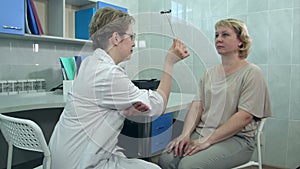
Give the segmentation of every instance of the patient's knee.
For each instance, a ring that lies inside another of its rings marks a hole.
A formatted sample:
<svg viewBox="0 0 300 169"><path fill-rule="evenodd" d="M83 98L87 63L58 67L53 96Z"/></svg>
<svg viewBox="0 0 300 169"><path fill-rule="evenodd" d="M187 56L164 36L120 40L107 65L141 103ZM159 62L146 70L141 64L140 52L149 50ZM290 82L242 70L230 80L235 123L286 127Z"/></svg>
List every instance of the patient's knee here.
<svg viewBox="0 0 300 169"><path fill-rule="evenodd" d="M178 156L177 158L175 158L173 153L169 153L171 154L165 152L161 154L158 161L158 165L164 169L177 169L177 165L179 161L179 160Z"/></svg>

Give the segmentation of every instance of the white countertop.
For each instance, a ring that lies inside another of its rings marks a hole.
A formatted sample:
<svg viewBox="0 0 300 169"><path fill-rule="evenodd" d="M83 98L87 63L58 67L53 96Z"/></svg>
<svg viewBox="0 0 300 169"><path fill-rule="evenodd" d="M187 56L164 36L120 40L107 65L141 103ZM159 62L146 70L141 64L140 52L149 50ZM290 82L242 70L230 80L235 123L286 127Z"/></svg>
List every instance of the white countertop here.
<svg viewBox="0 0 300 169"><path fill-rule="evenodd" d="M4 95L0 96L0 113L5 113L21 111L38 109L57 108L62 108L65 106L65 102L62 93L46 92L43 92L39 93L30 93L26 94L10 95ZM194 96L193 94L175 93L171 93L169 99L169 101L167 107L166 112L173 112L175 111L184 109L189 107L191 103Z"/></svg>

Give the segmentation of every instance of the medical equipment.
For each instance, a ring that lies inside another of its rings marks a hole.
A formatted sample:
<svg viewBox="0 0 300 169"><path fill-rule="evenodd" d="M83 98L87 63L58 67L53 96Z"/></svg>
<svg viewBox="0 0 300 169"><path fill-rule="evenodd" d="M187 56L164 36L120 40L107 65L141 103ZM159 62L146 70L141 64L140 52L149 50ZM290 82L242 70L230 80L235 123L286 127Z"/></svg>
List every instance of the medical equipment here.
<svg viewBox="0 0 300 169"><path fill-rule="evenodd" d="M171 9L168 10L159 12L161 13L159 14L165 14L167 18L169 24L173 35L175 38L175 34L170 20L168 16L169 13L171 13Z"/></svg>

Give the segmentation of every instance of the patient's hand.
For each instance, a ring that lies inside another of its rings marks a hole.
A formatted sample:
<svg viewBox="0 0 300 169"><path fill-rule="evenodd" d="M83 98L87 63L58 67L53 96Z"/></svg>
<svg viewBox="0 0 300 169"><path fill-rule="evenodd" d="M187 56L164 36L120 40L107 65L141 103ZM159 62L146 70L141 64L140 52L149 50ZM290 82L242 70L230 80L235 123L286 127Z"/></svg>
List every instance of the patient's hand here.
<svg viewBox="0 0 300 169"><path fill-rule="evenodd" d="M167 152L170 153L171 153L173 149L174 152L174 157L178 157L176 156L182 157L184 153L187 149L189 147L190 141L190 135L180 134L182 135L180 135L176 138L171 141L168 145L167 148Z"/></svg>
<svg viewBox="0 0 300 169"><path fill-rule="evenodd" d="M183 156L186 156L196 154L196 153L205 149L206 149L211 146L211 144L209 140L209 138L205 137L201 137L201 138L191 141L192 142L188 145L188 149L185 152Z"/></svg>
<svg viewBox="0 0 300 169"><path fill-rule="evenodd" d="M137 102L135 103L130 107L128 108L123 111L123 115L128 116L140 115L144 115L150 112L150 111L149 107L145 104L144 104L141 102Z"/></svg>

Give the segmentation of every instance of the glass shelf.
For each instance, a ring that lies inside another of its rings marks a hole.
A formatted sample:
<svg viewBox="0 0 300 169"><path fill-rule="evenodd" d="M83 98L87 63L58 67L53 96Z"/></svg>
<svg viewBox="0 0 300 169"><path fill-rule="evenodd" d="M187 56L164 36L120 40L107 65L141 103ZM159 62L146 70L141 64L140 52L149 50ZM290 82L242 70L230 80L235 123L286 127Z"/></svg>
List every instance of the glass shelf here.
<svg viewBox="0 0 300 169"><path fill-rule="evenodd" d="M74 44L83 44L87 43L91 44L93 42L90 40L86 40L70 38L66 38L54 36L42 35L36 35L26 34L22 35L8 34L0 33L0 38L7 38L11 39L26 40L42 41L51 42L63 43Z"/></svg>

